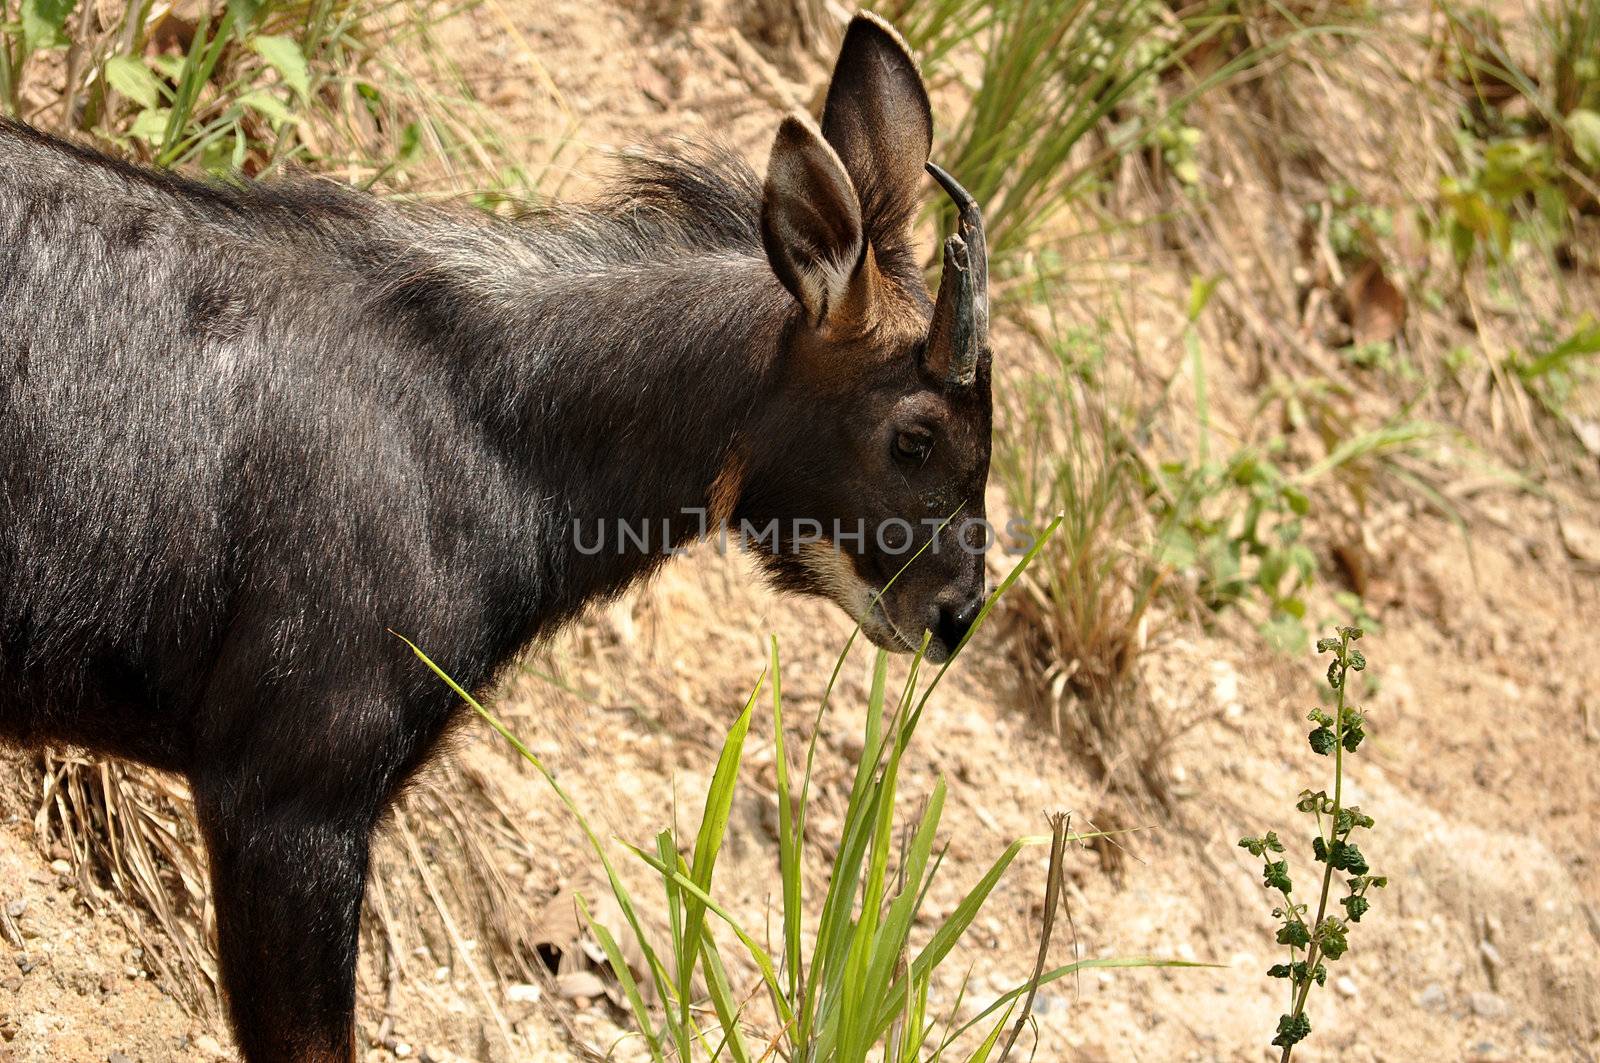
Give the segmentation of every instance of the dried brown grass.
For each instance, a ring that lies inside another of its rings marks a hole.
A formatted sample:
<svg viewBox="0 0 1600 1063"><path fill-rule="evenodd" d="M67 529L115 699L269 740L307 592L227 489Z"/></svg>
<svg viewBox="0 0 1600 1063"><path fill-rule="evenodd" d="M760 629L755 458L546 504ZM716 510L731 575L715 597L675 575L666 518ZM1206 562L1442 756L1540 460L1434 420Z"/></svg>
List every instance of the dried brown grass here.
<svg viewBox="0 0 1600 1063"><path fill-rule="evenodd" d="M449 757L418 779L397 804L375 843L363 922L365 948L387 994L399 981L431 981L437 964L463 969L507 1045L515 1043L501 1006L506 985L545 978L531 942L520 887L505 869L520 859L533 863L535 845L522 831L497 785L481 771ZM197 830L188 786L179 778L144 767L70 752L48 752L38 758L34 835L46 855L67 861L81 898L118 921L143 951L143 964L188 1013L210 1019L221 1017L213 910L209 899L205 848Z"/></svg>

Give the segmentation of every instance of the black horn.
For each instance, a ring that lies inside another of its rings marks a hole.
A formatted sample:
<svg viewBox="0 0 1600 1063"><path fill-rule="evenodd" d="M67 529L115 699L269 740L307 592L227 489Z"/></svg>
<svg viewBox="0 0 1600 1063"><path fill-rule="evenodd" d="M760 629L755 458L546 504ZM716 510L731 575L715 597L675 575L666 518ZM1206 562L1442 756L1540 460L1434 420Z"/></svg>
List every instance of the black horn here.
<svg viewBox="0 0 1600 1063"><path fill-rule="evenodd" d="M976 201L952 176L931 161L925 167L958 206L957 231L944 241L943 270L925 356L927 367L954 387L968 387L975 378L978 361L988 342L988 300L986 244L982 216Z"/></svg>

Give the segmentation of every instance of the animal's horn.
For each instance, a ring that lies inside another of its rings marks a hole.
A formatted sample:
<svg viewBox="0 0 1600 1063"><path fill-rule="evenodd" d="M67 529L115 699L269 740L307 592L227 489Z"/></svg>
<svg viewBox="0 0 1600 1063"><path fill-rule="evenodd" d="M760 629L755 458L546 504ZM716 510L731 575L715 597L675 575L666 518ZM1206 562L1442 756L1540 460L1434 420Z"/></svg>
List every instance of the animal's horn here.
<svg viewBox="0 0 1600 1063"><path fill-rule="evenodd" d="M925 356L927 367L954 387L968 387L975 378L978 361L988 342L987 252L981 211L973 197L952 177L933 162L925 164L928 171L958 206L957 232L946 238L943 253L943 269Z"/></svg>

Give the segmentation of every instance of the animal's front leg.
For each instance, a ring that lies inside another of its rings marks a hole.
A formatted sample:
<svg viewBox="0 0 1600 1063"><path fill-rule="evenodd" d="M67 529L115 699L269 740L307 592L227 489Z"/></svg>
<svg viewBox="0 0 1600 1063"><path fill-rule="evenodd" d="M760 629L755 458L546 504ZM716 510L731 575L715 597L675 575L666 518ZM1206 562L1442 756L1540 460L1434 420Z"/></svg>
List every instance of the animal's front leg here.
<svg viewBox="0 0 1600 1063"><path fill-rule="evenodd" d="M247 1063L349 1063L355 1059L354 1012L359 916L367 872L369 837L377 810L364 800L330 800L326 779L299 792L244 772L212 773L195 780L197 807L209 847L222 979L238 1044Z"/></svg>

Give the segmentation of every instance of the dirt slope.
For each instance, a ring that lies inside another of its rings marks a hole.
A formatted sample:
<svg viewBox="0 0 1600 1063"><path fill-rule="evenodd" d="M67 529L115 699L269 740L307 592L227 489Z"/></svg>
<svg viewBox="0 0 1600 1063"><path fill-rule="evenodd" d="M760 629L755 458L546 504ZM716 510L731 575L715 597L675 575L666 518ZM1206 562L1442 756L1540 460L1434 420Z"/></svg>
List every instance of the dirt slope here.
<svg viewBox="0 0 1600 1063"><path fill-rule="evenodd" d="M1372 605L1384 625L1367 643L1377 687L1366 698L1376 738L1353 772L1359 802L1380 821L1366 853L1392 880L1310 1013L1317 1031L1297 1060L1591 1060L1600 1049L1600 873L1592 847L1600 832L1600 580L1571 556L1566 534L1600 534L1600 500L1593 477L1544 498L1489 491L1470 508L1469 536L1427 512L1407 512L1375 561ZM1120 853L1074 852L1070 901L1083 956L1157 954L1224 963L1216 970L1091 974L1040 994L1038 1060L1261 1060L1281 1003L1263 970L1276 959L1256 864L1233 843L1264 828L1299 837L1288 809L1319 766L1305 749L1303 715L1316 696L1317 667L1271 654L1243 625L1204 636L1180 620L1158 621L1141 680L1158 713L1183 733L1174 750L1175 804L1132 813L1008 693L1008 669L992 629L948 680L910 756L909 796L947 777L949 854L931 910L947 909L1013 837L1042 831L1046 813L1062 808L1094 823L1150 826ZM421 793L386 831L365 933L360 1023L372 1059L558 1060L639 1053L600 986L504 960L503 941L570 944L564 913L572 890L599 892L581 835L541 780L477 728L423 789L455 795L484 867L465 879L438 801ZM779 598L755 584L745 562L702 547L637 594L570 632L509 679L495 706L608 832L640 844L673 819L693 823L719 740L764 664L768 633L781 639L788 699L812 706L849 628L831 607ZM569 192L589 185L599 149L657 134L717 131L759 159L780 108L810 101L821 72L814 60L754 44L717 4L687 24L664 27L649 5L603 0L484 7L457 27L454 45L483 66L486 96L525 137L530 160L569 140L554 179ZM36 777L23 757L0 762L0 901L9 913L0 965L0 1060L204 1060L228 1053L227 1028L213 1015L189 1013L161 984L109 899L53 867L31 828ZM1036 853L1019 861L963 949L951 979L973 970L969 1012L1025 976L1032 965L1044 865ZM767 762L742 788L719 881L738 885L737 908L753 927L776 889L770 721L759 722L750 744ZM836 827L859 739L868 655L856 652L823 729L816 838Z"/></svg>

